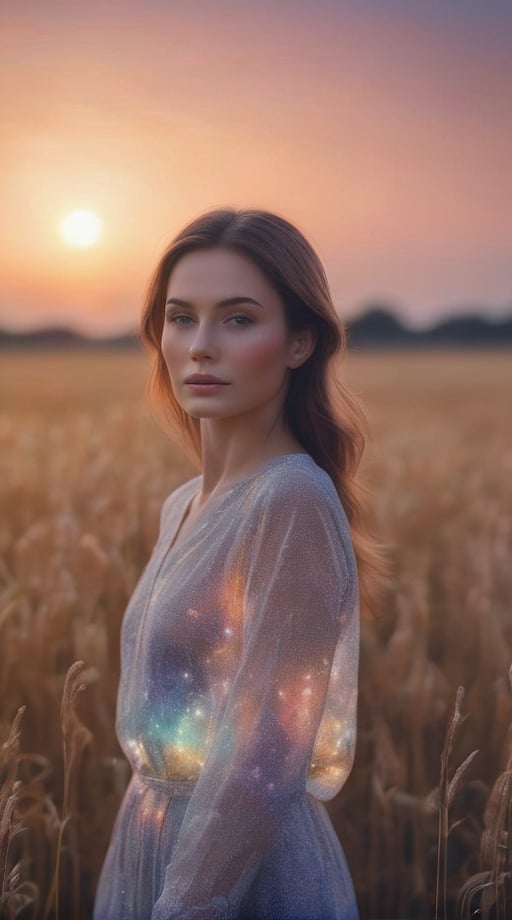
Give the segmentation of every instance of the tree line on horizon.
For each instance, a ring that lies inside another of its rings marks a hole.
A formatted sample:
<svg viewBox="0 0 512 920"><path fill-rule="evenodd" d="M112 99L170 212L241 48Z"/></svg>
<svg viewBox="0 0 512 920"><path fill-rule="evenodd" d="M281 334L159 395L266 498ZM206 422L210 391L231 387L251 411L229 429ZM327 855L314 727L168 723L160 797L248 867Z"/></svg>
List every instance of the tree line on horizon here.
<svg viewBox="0 0 512 920"><path fill-rule="evenodd" d="M346 322L348 349L372 348L409 347L430 345L435 346L460 346L477 347L512 346L512 308L509 316L501 320L492 320L475 313L462 314L442 320L423 330L414 329L404 324L389 307L374 305L359 316ZM19 332L0 327L0 349L33 348L116 348L125 349L141 347L136 330L131 330L114 336L96 337L86 335L66 326L47 326Z"/></svg>

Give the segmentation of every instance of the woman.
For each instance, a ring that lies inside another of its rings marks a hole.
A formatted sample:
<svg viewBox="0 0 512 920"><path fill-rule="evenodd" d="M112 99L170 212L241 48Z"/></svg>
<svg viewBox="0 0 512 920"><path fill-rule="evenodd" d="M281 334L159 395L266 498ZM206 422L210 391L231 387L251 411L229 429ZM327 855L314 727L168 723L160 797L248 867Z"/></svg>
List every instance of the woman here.
<svg viewBox="0 0 512 920"><path fill-rule="evenodd" d="M334 409L333 362L345 342L321 264L302 234L286 220L264 211L215 210L196 219L178 235L163 256L150 283L142 324L142 340L155 357L150 392L201 459L202 473L173 492L163 504L158 542L126 610L122 630L122 660L116 731L134 773L118 815L100 879L94 911L94 920L211 920L215 918L290 920L351 920L359 915L345 858L322 802L338 793L351 769L355 747L360 597L369 606L383 570L378 552L362 529L360 488L355 476L363 448L363 414L345 388L339 388L341 415Z"/></svg>

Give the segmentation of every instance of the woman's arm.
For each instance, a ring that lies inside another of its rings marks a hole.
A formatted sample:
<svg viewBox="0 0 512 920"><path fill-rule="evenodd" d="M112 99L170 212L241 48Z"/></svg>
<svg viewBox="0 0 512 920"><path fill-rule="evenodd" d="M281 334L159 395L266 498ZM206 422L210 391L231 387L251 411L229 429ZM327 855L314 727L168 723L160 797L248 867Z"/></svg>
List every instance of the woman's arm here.
<svg viewBox="0 0 512 920"><path fill-rule="evenodd" d="M221 723L189 803L165 877L164 888L153 910L152 920L192 920L235 917L239 903L255 877L262 857L292 797L305 793L306 774L317 729L321 719L334 651L348 620L344 600L353 597L354 570L348 533L321 490L302 491L281 488L268 497L247 558L247 576L244 600L244 642L240 664L225 705ZM347 681L357 681L357 661L352 672L346 675Z"/></svg>

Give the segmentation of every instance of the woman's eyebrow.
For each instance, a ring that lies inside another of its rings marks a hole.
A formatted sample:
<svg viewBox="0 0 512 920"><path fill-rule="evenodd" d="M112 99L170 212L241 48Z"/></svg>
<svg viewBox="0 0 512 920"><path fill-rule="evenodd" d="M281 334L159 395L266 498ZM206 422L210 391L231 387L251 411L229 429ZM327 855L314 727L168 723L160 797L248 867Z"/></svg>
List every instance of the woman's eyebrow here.
<svg viewBox="0 0 512 920"><path fill-rule="evenodd" d="M248 303L261 307L264 306L256 300L248 296L241 295L223 299L223 300L216 302L215 307L223 307L234 306L239 304ZM170 298L166 300L166 305L172 304L184 308L189 308L193 307L193 304L178 298Z"/></svg>

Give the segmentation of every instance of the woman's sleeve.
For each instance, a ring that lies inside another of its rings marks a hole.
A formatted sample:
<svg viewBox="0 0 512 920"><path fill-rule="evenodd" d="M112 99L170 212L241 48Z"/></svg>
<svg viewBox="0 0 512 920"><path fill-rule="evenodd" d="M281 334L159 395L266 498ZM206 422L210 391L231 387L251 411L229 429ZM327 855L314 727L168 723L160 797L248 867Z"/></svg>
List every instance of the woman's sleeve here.
<svg viewBox="0 0 512 920"><path fill-rule="evenodd" d="M246 579L243 609L243 645L240 663L227 698L220 726L188 805L166 874L163 890L153 909L152 920L209 920L236 917L238 905L254 879L263 854L277 830L289 803L295 796L305 794L306 775L317 730L321 719L335 649L351 616L356 615L353 605L355 572L348 526L342 526L341 513L319 489L310 492L291 488L267 495L264 512L252 523L252 544L245 560Z"/></svg>

